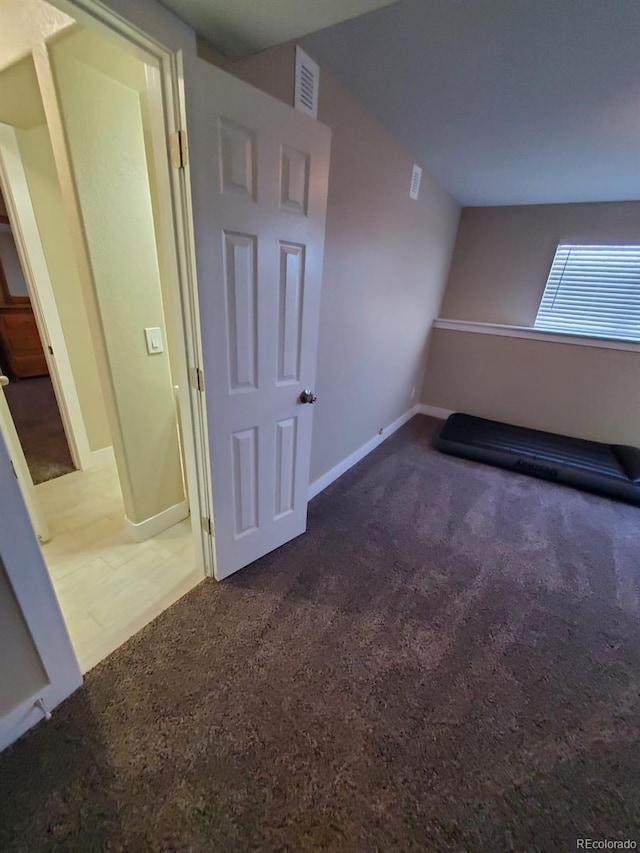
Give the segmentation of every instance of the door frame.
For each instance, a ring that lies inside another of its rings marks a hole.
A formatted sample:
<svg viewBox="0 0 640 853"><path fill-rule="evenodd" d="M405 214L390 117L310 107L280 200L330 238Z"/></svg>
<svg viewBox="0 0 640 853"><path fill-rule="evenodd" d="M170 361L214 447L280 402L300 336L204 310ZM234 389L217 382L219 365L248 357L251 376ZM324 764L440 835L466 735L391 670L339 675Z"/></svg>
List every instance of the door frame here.
<svg viewBox="0 0 640 853"><path fill-rule="evenodd" d="M5 201L15 243L59 410L72 460L76 468L83 470L90 468L94 460L90 447L53 289L29 191L23 164L14 128L0 123L0 185Z"/></svg>
<svg viewBox="0 0 640 853"><path fill-rule="evenodd" d="M172 350L172 366L177 368L179 410L182 432L188 436L183 447L188 499L194 524L196 551L196 569L202 569L205 576L215 577L215 550L208 520L212 518L211 476L205 394L204 388L193 379L202 373L202 353L189 163L187 157L180 169L172 166L171 141L177 132L186 128L183 50L169 48L98 0L47 0L51 5L68 14L84 27L114 41L126 50L133 50L144 62L157 64L159 73L147 75L147 95L152 118L154 162L147 165L155 172L159 195L167 204L161 204L159 229L163 235L163 245L158 247L161 272L169 284L170 311L165 311L169 344Z"/></svg>
<svg viewBox="0 0 640 853"><path fill-rule="evenodd" d="M25 500L13 470L7 447L0 437L0 480L3 484L3 507L0 516L0 551L5 572L27 628L42 664L44 678L38 689L19 703L14 709L0 719L0 751L6 747L43 718L56 706L82 685L82 676L61 610L26 508Z"/></svg>
<svg viewBox="0 0 640 853"><path fill-rule="evenodd" d="M177 275L171 277L174 307L178 305L183 346L178 353L182 365L180 381L180 409L183 431L189 431L191 441L184 442L191 513L195 518L196 568L202 568L205 575L215 577L215 554L212 537L198 521L211 518L211 473L204 388L197 391L189 381L194 371L202 371L202 355L189 165L179 169L170 168L169 136L186 126L184 66L195 58L195 36L190 29L161 6L143 1L130 8L127 0L107 0L114 9L97 0L47 0L54 6L71 15L84 26L98 28L101 34L126 43L157 61L161 73L155 95L161 99L165 141L164 169L158 180L169 194L170 207L162 224L163 234L171 233ZM46 715L36 704L42 698L48 713L82 684L82 677L57 598L26 508L24 497L13 474L7 448L0 437L0 479L7 484L3 512L0 516L0 549L6 574L45 671L48 684L0 720L0 751ZM163 41L156 40L143 30L153 13L153 24L147 27ZM140 22L140 27L128 21L129 16ZM115 9L122 6L122 16Z"/></svg>

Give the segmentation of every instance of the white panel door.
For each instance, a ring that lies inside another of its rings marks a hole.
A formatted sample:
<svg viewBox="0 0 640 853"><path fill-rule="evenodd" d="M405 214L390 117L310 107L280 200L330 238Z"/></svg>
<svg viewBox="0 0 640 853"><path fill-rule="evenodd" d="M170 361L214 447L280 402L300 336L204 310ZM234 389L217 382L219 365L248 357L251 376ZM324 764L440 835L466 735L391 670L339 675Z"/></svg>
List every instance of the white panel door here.
<svg viewBox="0 0 640 853"><path fill-rule="evenodd" d="M214 537L218 580L225 577L305 531L313 412L313 405L301 402L301 392L314 388L330 144L329 128L202 61L197 60L198 112L189 116L191 167L205 381L212 467Z"/></svg>

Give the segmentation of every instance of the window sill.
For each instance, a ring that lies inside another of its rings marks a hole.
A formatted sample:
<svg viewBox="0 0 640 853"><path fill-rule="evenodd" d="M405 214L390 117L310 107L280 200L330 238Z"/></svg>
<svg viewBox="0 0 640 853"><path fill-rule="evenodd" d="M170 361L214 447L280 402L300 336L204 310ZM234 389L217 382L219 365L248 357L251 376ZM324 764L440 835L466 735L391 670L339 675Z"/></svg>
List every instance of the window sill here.
<svg viewBox="0 0 640 853"><path fill-rule="evenodd" d="M576 335L548 332L527 327L471 321L466 321L438 318L433 321L433 328L471 333L518 338L550 342L560 344L574 345L634 352L640 352L640 343L631 342L600 338L595 338Z"/></svg>

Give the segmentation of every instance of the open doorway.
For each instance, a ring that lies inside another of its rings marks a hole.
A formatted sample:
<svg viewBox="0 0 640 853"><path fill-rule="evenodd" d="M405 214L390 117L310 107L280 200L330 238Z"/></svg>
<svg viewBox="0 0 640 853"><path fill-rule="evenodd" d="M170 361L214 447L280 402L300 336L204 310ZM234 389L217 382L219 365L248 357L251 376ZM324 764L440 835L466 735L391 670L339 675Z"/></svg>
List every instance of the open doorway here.
<svg viewBox="0 0 640 853"><path fill-rule="evenodd" d="M4 199L0 191L0 370L11 381L5 388L6 398L34 484L38 484L73 471L75 467L65 432L24 274L22 269Z"/></svg>
<svg viewBox="0 0 640 853"><path fill-rule="evenodd" d="M183 312L174 246L169 245L171 205L167 203L167 158L157 62L88 28L43 2L47 15L25 17L19 3L5 2L3 12L11 18L18 60L0 71L11 78L0 99L0 152L2 185L24 275L27 293L33 303L54 398L60 402L64 435L70 435L78 469L41 482L20 480L34 507L31 516L82 671L90 668L203 578L205 564L194 443L193 416L187 386L186 355L189 323ZM18 418L13 419L25 455L29 456ZM3 388L11 411L11 386ZM41 44L36 68L34 43ZM46 21L46 31L38 31L38 20Z"/></svg>

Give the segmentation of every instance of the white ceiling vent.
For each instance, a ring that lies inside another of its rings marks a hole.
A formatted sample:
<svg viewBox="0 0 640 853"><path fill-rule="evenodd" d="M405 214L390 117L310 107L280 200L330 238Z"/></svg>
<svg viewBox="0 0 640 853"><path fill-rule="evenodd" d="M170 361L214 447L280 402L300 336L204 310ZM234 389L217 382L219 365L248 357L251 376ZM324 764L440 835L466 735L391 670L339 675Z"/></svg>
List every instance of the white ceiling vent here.
<svg viewBox="0 0 640 853"><path fill-rule="evenodd" d="M314 61L298 46L296 50L295 79L295 108L315 118L317 117L317 111L320 70L318 64Z"/></svg>
<svg viewBox="0 0 640 853"><path fill-rule="evenodd" d="M418 199L420 187L422 171L421 167L414 163L412 174L410 188L410 198L415 200Z"/></svg>

